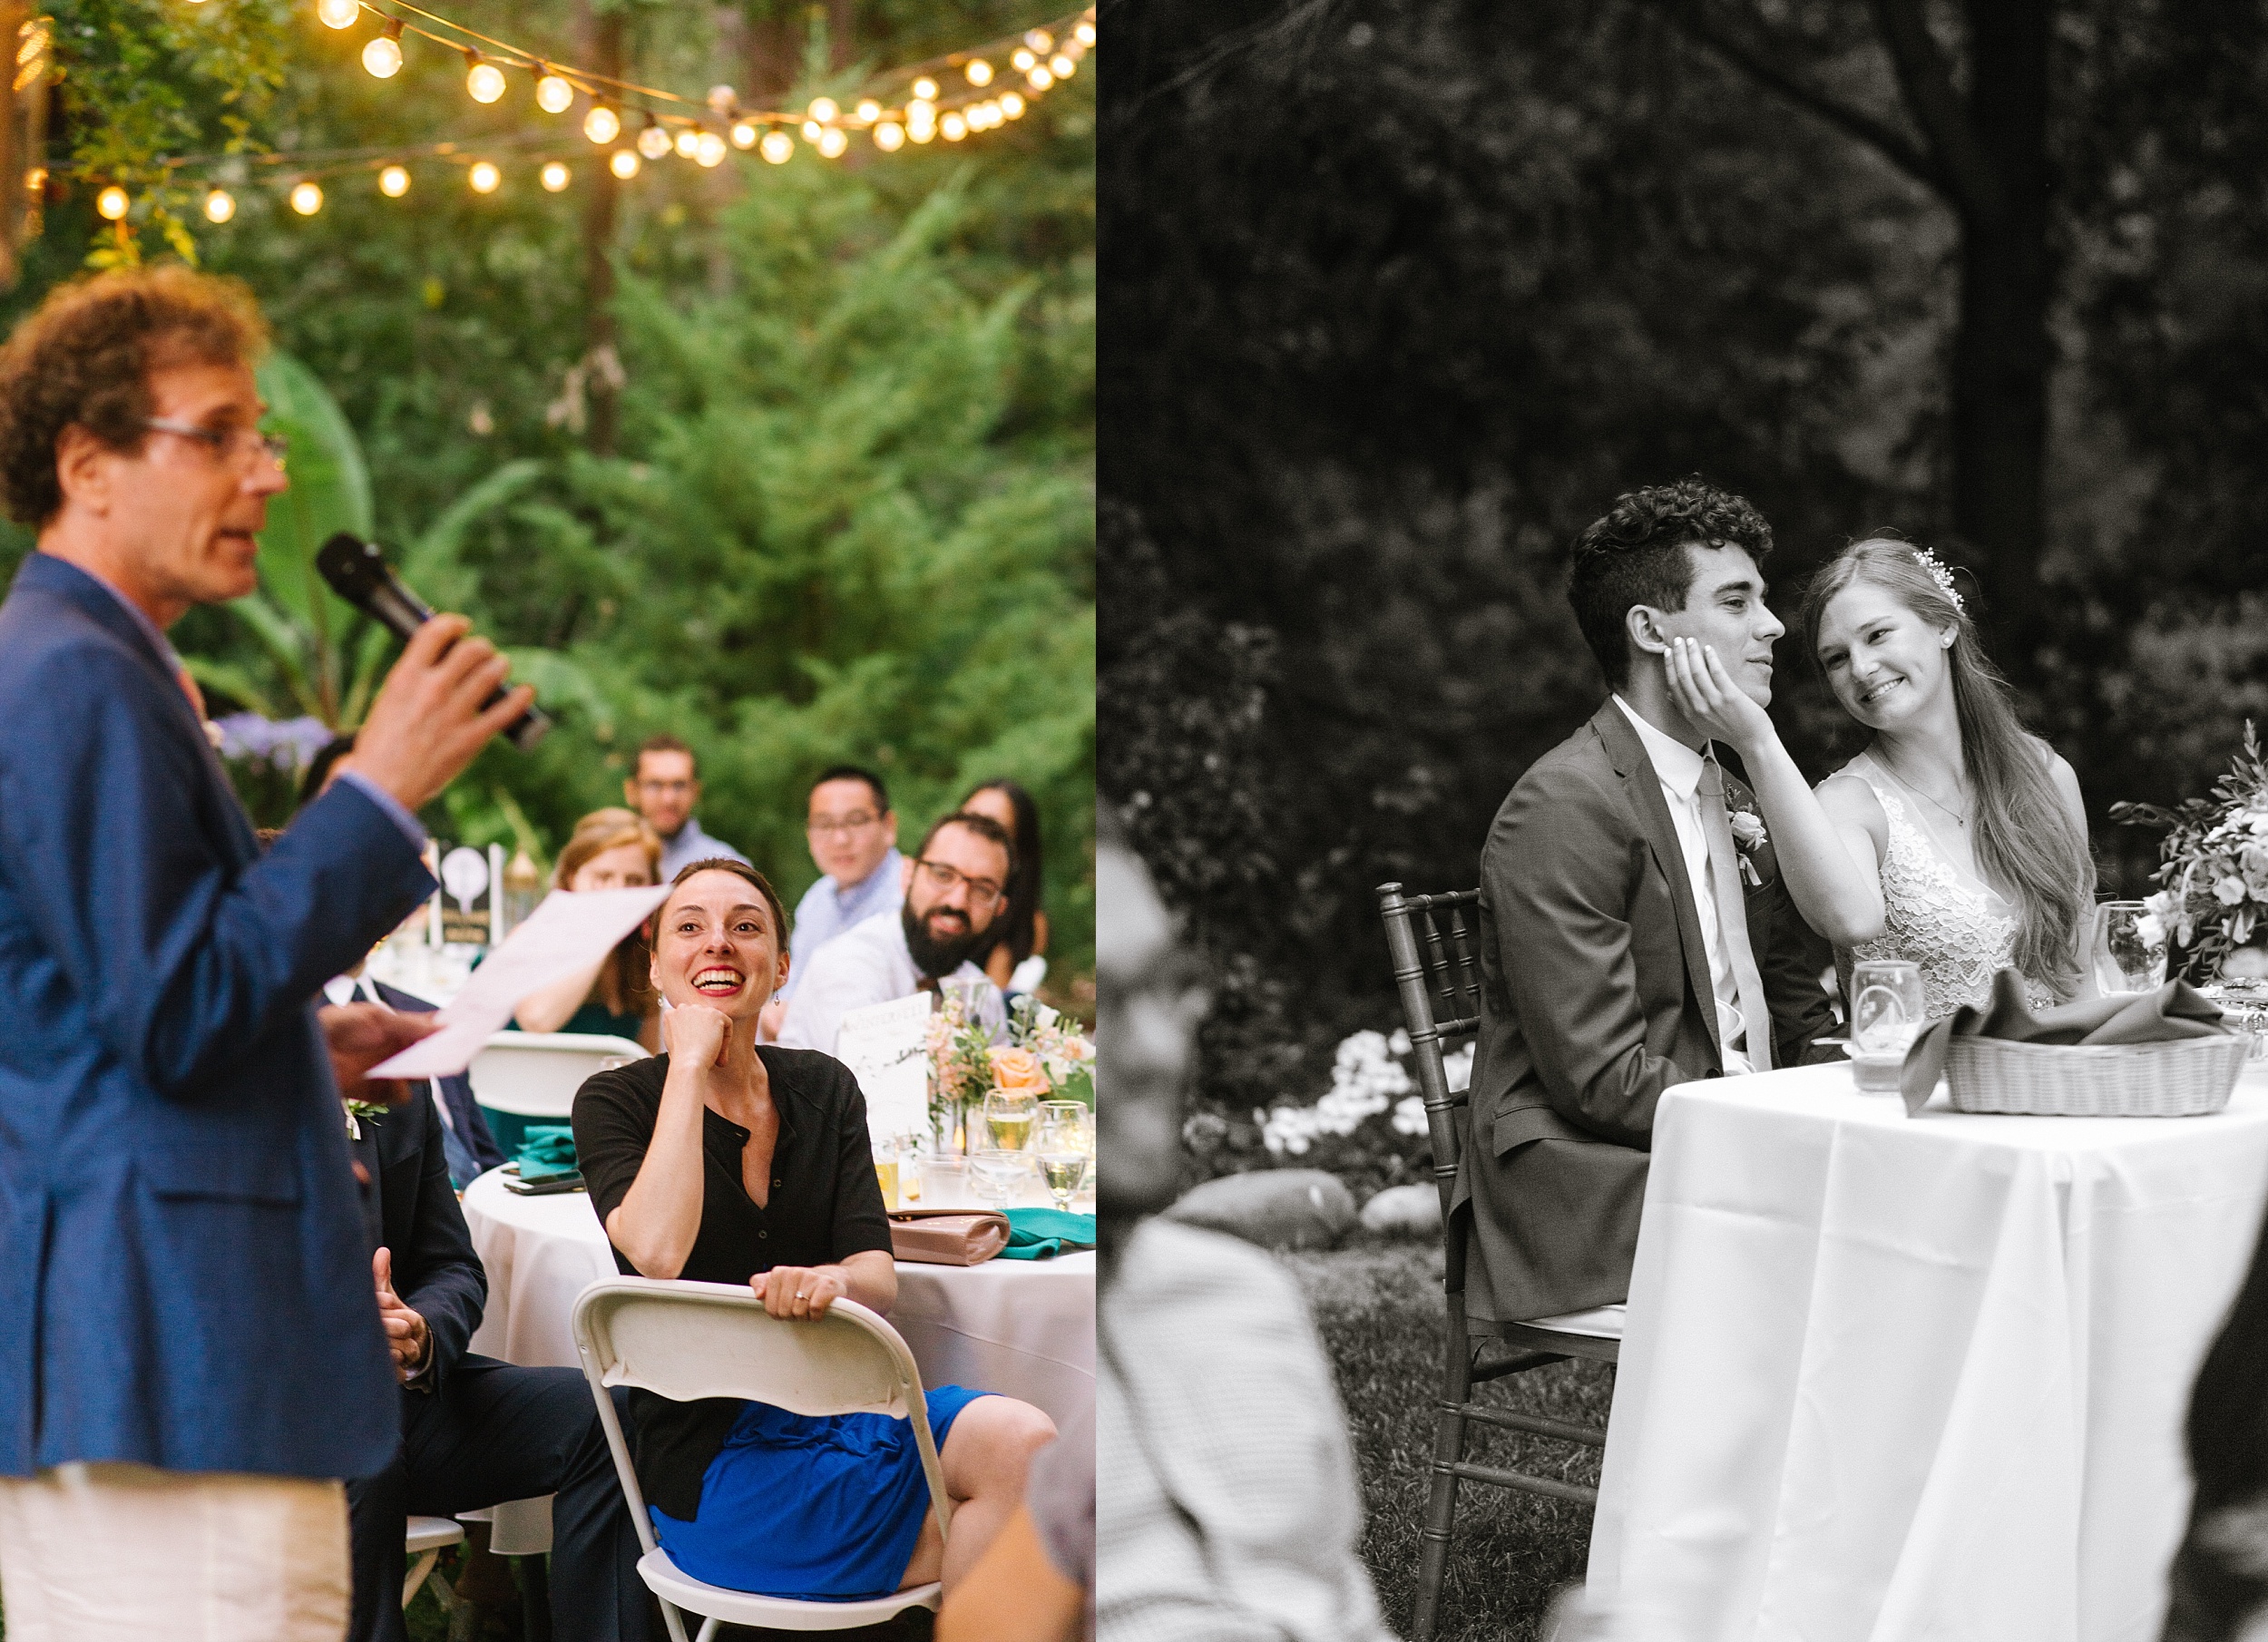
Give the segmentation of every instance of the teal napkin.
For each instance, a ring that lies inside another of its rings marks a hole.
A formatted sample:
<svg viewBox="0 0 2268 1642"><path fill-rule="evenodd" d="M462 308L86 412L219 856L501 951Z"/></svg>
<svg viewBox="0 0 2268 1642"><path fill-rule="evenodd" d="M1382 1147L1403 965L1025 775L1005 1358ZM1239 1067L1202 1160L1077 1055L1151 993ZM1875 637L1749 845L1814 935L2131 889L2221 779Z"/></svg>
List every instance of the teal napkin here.
<svg viewBox="0 0 2268 1642"><path fill-rule="evenodd" d="M577 1165L571 1125L532 1125L525 1130L517 1158L520 1176L523 1180L535 1181L577 1173Z"/></svg>
<svg viewBox="0 0 2268 1642"><path fill-rule="evenodd" d="M1096 1217L1090 1214L1078 1214L1044 1207L1007 1209L1010 1230L1009 1242L997 1257L1012 1259L1039 1259L1095 1247Z"/></svg>

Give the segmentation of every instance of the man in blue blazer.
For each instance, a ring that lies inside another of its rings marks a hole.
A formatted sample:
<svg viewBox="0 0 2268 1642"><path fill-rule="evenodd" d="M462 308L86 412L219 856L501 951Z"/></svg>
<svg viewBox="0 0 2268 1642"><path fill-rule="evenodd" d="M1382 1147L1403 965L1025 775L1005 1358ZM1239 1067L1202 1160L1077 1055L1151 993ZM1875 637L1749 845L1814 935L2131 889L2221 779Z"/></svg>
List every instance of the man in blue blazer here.
<svg viewBox="0 0 2268 1642"><path fill-rule="evenodd" d="M263 856L207 738L196 691L163 634L189 608L249 593L267 499L285 486L250 369L263 328L240 289L179 269L104 274L54 291L0 349L0 500L39 535L0 611L0 1583L12 1637L339 1638L350 1594L343 1478L379 1471L399 1442L398 1395L374 1295L339 1095L424 1026L373 1005L318 1014L308 1001L431 892L414 816L531 698L523 688L484 713L506 664L455 617L433 621L411 641L373 706L348 770Z"/></svg>

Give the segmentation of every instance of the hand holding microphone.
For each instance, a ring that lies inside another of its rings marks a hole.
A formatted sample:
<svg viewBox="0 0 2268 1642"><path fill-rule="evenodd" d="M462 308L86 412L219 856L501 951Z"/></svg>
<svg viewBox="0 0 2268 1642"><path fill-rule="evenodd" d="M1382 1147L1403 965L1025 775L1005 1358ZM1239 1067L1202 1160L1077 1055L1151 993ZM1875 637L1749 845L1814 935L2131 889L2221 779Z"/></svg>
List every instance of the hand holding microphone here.
<svg viewBox="0 0 2268 1642"><path fill-rule="evenodd" d="M470 620L459 615L435 615L394 577L374 548L344 533L331 538L318 555L317 567L335 590L406 640L405 651L389 672L357 738L355 749L341 764L374 781L414 812L440 794L496 733L510 733L522 748L532 746L549 723L533 709L533 689L524 685L504 691L510 663L488 640L470 636Z"/></svg>

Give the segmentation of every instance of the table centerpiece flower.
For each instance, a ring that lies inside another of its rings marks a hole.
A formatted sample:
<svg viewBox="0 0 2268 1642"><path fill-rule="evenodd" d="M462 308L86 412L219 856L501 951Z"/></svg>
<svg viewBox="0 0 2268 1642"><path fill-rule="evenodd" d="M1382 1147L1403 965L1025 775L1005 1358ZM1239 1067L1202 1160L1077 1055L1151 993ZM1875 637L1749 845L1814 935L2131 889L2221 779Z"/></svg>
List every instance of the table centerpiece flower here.
<svg viewBox="0 0 2268 1642"><path fill-rule="evenodd" d="M2268 966L2250 962L2254 934L2268 931L2268 767L2251 720L2246 721L2241 746L2209 798L2189 798L2178 809L2126 801L2112 805L2109 816L2117 824L2164 827L2157 891L2145 899L2175 951L2174 972L2197 984L2268 972Z"/></svg>

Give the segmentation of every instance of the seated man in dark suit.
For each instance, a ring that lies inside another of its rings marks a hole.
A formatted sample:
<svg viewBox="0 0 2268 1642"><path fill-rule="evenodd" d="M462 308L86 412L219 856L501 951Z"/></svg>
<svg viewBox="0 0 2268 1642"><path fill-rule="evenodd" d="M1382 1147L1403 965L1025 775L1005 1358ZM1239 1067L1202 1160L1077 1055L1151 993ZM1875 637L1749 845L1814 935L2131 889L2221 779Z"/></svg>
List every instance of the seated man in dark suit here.
<svg viewBox="0 0 2268 1642"><path fill-rule="evenodd" d="M1785 629L1766 607L1761 564L1772 549L1770 527L1745 500L1693 480L1626 494L1577 541L1569 590L1580 628L1613 692L1589 720L1525 772L1496 816L1481 860L1481 1022L1455 1200L1471 1219L1466 1312L1475 1329L1618 1307L1628 1293L1657 1101L1667 1087L1695 1079L1760 1071L1816 1056L1810 1041L1832 1029L1832 1009L1818 979L1829 956L1789 902L1760 824L1735 829L1730 816L1756 806L1721 754L1675 705L1664 659L1679 639L1710 644L1752 700L1770 702L1772 643ZM1619 1333L1618 1314L1584 1320L1592 1332Z"/></svg>
<svg viewBox="0 0 2268 1642"><path fill-rule="evenodd" d="M380 1313L401 1387L401 1441L394 1463L381 1473L349 1483L354 1588L352 1638L404 1642L401 1604L406 1515L445 1516L512 1500L555 1493L551 1593L553 1635L561 1642L641 1642L648 1635L649 1599L635 1569L640 1550L590 1391L579 1370L517 1367L466 1352L485 1303L485 1279L450 1181L440 1119L429 1089L419 1089L406 1104L359 1119L351 1148L371 1180L363 1204Z"/></svg>

